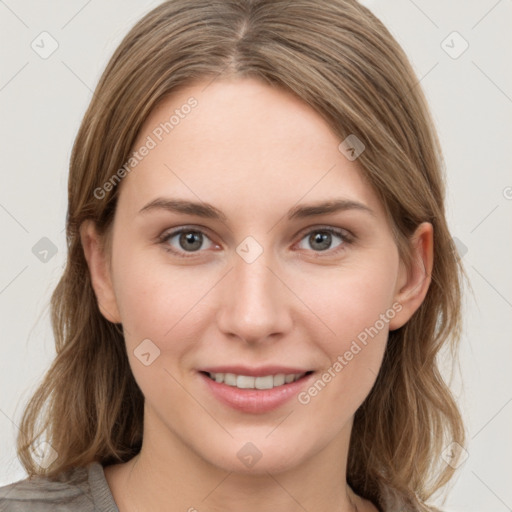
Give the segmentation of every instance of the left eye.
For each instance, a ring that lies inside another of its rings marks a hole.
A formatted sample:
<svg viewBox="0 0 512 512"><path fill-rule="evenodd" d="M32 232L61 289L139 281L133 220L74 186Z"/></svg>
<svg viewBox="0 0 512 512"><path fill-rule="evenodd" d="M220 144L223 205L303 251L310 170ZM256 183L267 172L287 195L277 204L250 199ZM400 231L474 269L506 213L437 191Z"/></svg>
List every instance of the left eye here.
<svg viewBox="0 0 512 512"><path fill-rule="evenodd" d="M207 249L216 246L203 231L189 228L182 228L178 230L161 236L160 242L164 245L166 250L183 257L189 257L203 249ZM313 252L323 252L331 250L336 253L337 251L342 250L344 245L351 242L349 234L344 231L331 228L318 228L308 232L301 240L300 244L305 241L311 245ZM333 237L340 239L338 244L332 247ZM178 247L171 242L175 239L178 241ZM205 240L209 243L209 247L203 247ZM307 246L299 248L308 250Z"/></svg>
<svg viewBox="0 0 512 512"><path fill-rule="evenodd" d="M307 233L305 237L300 241L306 240L316 253L332 249L336 249L334 252L342 245L349 242L348 235L346 235L341 231L331 228L323 228L319 229L316 229ZM338 238L341 240L335 247L331 247L333 236Z"/></svg>

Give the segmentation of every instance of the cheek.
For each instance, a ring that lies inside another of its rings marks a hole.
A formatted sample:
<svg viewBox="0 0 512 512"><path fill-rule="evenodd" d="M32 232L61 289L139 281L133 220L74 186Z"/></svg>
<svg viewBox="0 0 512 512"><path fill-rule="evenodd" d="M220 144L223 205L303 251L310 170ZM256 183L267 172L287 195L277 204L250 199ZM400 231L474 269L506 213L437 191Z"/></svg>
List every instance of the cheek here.
<svg viewBox="0 0 512 512"><path fill-rule="evenodd" d="M396 267L392 261L375 264L363 264L342 269L322 279L310 278L307 302L311 309L325 325L329 328L331 335L325 339L330 352L337 349L343 349L347 343L356 338L367 329L377 324L378 329L387 331L390 316L393 312L387 313L392 307L396 277ZM383 314L388 316L385 321L385 327L380 320Z"/></svg>
<svg viewBox="0 0 512 512"><path fill-rule="evenodd" d="M331 279L327 283L319 280L308 298L308 304L317 316L328 329L322 328L320 337L318 329L319 324L317 320L310 322L309 337L314 340L326 357L320 380L314 388L309 390L304 398L304 403L326 389L324 397L329 399L318 401L318 407L328 407L329 403L339 403L349 410L356 409L369 392L379 371L386 346L390 323L397 311L393 304L394 287L397 267L392 259L381 264L365 265L358 268L345 269L337 274L337 278Z"/></svg>
<svg viewBox="0 0 512 512"><path fill-rule="evenodd" d="M193 279L190 269L162 264L142 255L132 254L118 257L115 281L116 297L127 339L127 343L131 345L139 343L145 338L154 339L159 346L166 342L165 349L179 349L179 341L174 334L181 330L190 318L189 313L197 314L197 310L201 309L201 298L208 292L208 284L213 280L197 269L193 273ZM173 338L173 344L166 343Z"/></svg>
<svg viewBox="0 0 512 512"><path fill-rule="evenodd" d="M208 277L207 271L176 266L166 265L165 258L161 258L159 254L149 257L142 250L139 254L135 253L120 255L114 267L117 271L115 275L116 298L124 326L140 335L147 336L152 335L161 340L179 321L186 321L185 315L193 308L200 307L200 299L208 290L207 284L213 280Z"/></svg>
<svg viewBox="0 0 512 512"><path fill-rule="evenodd" d="M189 401L179 384L184 379L179 364L188 365L187 355L195 350L198 338L197 327L205 314L204 307L206 302L200 300L211 287L212 278L205 275L192 279L190 270L150 262L151 258L130 254L118 258L115 279L116 297L123 325L127 353L134 378L149 403L158 403L163 414L176 414L175 404ZM173 401L169 401L169 396L174 396Z"/></svg>

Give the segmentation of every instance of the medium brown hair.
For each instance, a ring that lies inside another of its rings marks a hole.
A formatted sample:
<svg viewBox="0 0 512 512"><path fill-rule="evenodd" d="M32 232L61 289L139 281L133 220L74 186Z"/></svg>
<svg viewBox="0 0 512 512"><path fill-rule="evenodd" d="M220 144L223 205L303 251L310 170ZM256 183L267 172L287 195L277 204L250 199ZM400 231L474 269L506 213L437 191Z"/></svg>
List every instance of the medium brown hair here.
<svg viewBox="0 0 512 512"><path fill-rule="evenodd" d="M70 162L67 228L68 263L50 301L57 356L25 410L17 443L18 456L29 475L40 474L52 478L64 470L96 460L105 465L130 459L141 450L144 398L133 377L127 357L122 328L107 321L99 311L79 235L80 224L91 218L107 242L120 187L112 187L101 200L95 194L128 160L141 126L160 101L168 94L195 81L223 76L253 77L295 94L320 114L342 141L352 133L366 145L357 161L363 175L376 191L388 213L401 258L410 265L410 236L421 222L431 222L434 229L434 260L430 286L423 303L405 326L390 333L383 363L374 387L355 415L348 460L347 481L357 493L381 505L384 495L392 495L415 509L428 510L424 502L449 481L454 470L441 459L441 450L452 441L464 445L464 431L459 410L438 369L439 350L445 346L455 349L460 336L462 268L445 219L442 153L425 98L407 56L383 24L367 9L353 0L173 0L164 2L141 19L121 42L105 69L77 134ZM31 451L42 435L59 454L55 462L46 469L38 465Z"/></svg>

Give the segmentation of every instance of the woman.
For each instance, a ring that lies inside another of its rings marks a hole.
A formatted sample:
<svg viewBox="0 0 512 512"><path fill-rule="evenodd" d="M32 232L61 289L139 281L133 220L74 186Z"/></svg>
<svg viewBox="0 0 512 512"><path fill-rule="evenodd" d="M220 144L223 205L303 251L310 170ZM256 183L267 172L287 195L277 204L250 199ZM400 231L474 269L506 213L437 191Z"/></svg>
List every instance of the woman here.
<svg viewBox="0 0 512 512"><path fill-rule="evenodd" d="M460 333L460 281L463 274L445 220L441 152L425 99L405 54L381 22L355 0L237 1L170 0L147 14L126 36L106 68L77 135L70 164L67 268L51 300L57 358L23 414L17 452L30 478L0 489L0 503L9 510L94 510L130 512L140 510L259 510L358 511L433 510L427 499L450 480L454 469L441 454L448 446L452 454L465 443L460 413L438 370L436 357L445 343L455 347Z"/></svg>

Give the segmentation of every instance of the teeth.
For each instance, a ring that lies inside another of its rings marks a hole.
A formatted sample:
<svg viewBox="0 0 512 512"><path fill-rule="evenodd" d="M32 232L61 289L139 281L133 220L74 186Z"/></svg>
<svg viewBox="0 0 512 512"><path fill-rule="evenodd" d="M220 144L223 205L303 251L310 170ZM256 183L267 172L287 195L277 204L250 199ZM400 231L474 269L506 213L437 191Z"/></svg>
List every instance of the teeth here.
<svg viewBox="0 0 512 512"><path fill-rule="evenodd" d="M255 377L239 375L237 376L236 377L236 387L243 389L246 389L255 388Z"/></svg>
<svg viewBox="0 0 512 512"><path fill-rule="evenodd" d="M278 374L273 377L273 386L279 386L284 384L286 380L285 375L283 374Z"/></svg>
<svg viewBox="0 0 512 512"><path fill-rule="evenodd" d="M224 383L231 386L236 386L237 382L237 379L235 375L233 374L225 374L224 377ZM216 374L219 375L223 375L221 374ZM223 382L221 381L216 381L219 382Z"/></svg>
<svg viewBox="0 0 512 512"><path fill-rule="evenodd" d="M218 383L223 383L227 385L241 389L269 389L286 384L291 383L303 377L306 373L294 374L282 374L262 376L257 377L241 375L237 375L230 373L211 373L210 371L209 376Z"/></svg>

